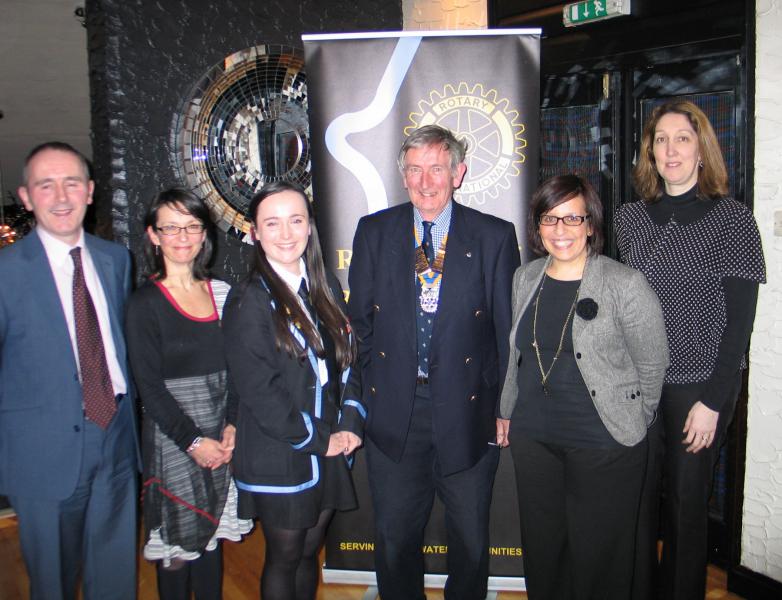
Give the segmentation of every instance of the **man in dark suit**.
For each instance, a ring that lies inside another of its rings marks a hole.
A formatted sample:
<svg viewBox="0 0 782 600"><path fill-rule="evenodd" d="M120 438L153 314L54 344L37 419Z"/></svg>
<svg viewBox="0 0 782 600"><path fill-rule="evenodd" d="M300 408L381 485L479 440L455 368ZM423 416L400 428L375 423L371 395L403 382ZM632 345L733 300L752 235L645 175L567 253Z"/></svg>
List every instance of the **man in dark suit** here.
<svg viewBox="0 0 782 600"><path fill-rule="evenodd" d="M423 533L430 514L435 492L445 505L449 574L444 593L447 600L480 600L486 596L488 572L488 527L491 492L504 431L496 422L498 394L508 359L512 276L520 261L515 230L510 223L459 205L452 199L465 174L465 144L439 126L424 126L408 137L400 150L398 162L410 202L361 218L355 236L349 278L350 289L349 316L359 341L363 396L368 412L366 440L369 481L375 514L375 564L382 600L422 600L424 565L422 551Z"/></svg>
<svg viewBox="0 0 782 600"><path fill-rule="evenodd" d="M131 284L129 252L120 246L84 233L82 223L94 189L85 157L69 145L51 141L32 150L25 161L23 184L18 190L24 206L36 216L37 227L22 240L0 252L0 414L0 493L7 495L18 517L20 542L30 581L30 597L35 600L74 599L80 576L85 600L130 599L136 596L136 519L138 452L135 421L122 327L125 301Z"/></svg>

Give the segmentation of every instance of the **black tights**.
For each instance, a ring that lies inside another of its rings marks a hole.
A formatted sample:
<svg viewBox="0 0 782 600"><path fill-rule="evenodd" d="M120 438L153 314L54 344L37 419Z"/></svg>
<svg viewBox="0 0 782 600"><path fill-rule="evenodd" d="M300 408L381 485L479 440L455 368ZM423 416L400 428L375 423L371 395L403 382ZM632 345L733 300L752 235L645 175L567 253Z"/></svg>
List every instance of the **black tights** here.
<svg viewBox="0 0 782 600"><path fill-rule="evenodd" d="M272 526L262 522L266 546L265 562L261 580L261 599L266 600L314 600L319 579L318 554L324 538L326 529L335 511L327 510L321 513L316 525L308 529L285 529Z"/></svg>
<svg viewBox="0 0 782 600"><path fill-rule="evenodd" d="M162 561L157 562L157 576L159 596L161 600L190 600L191 588L196 600L222 600L222 553L221 546L218 542L217 548L211 552L204 551L199 558L193 561L173 561L171 566L167 568L162 566Z"/></svg>

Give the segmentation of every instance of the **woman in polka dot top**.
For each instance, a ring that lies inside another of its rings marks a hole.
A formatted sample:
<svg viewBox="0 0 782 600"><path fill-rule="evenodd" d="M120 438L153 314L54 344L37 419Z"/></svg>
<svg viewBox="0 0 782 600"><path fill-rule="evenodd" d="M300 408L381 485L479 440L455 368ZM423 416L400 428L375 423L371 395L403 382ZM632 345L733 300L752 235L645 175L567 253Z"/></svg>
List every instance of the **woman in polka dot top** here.
<svg viewBox="0 0 782 600"><path fill-rule="evenodd" d="M702 599L705 594L708 506L713 470L741 385L741 370L746 367L745 355L755 314L758 284L765 282L765 267L758 229L750 209L729 197L727 172L715 133L707 117L694 103L677 100L655 108L645 126L638 159L633 175L635 186L642 200L621 206L616 219L618 245L622 261L644 273L661 301L671 357L656 420L649 433L649 459L638 529L636 567L633 598L662 597L672 599ZM656 548L661 480L665 476L663 555L658 568Z"/></svg>

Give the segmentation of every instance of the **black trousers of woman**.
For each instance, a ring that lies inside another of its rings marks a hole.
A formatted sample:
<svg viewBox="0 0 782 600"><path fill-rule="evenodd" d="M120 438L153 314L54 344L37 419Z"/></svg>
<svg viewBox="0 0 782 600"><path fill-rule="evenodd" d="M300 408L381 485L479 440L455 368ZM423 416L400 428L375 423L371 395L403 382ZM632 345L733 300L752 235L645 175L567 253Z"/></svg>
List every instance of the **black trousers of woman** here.
<svg viewBox="0 0 782 600"><path fill-rule="evenodd" d="M518 493L524 566L528 597L532 600L630 600L631 594L635 527L648 445L645 440L635 446L610 449L570 448L538 442L523 434L514 435L511 422L510 447L513 455Z"/></svg>
<svg viewBox="0 0 782 600"><path fill-rule="evenodd" d="M705 597L706 570L708 559L708 503L711 492L714 469L725 434L733 415L735 399L720 412L714 444L694 454L686 452L683 430L688 413L705 389L703 384L664 385L656 421L649 431L649 455L638 523L636 561L632 598L640 600L659 598L667 600L701 600ZM661 561L658 566L657 542L659 529L661 488L665 490L662 496L663 534L663 549ZM731 398L737 398L742 379L737 373Z"/></svg>
<svg viewBox="0 0 782 600"><path fill-rule="evenodd" d="M323 542L327 527L335 511L325 509L320 515L316 525L308 529L285 529L276 527L271 523L262 522L266 548L264 568L261 579L260 596L263 600L315 600L319 576L318 554Z"/></svg>
<svg viewBox="0 0 782 600"><path fill-rule="evenodd" d="M192 590L196 600L220 600L222 596L222 547L219 542L217 548L211 552L204 551L198 559L191 561L178 561L172 564L171 568L164 568L158 560L157 571L158 591L160 600L190 600Z"/></svg>

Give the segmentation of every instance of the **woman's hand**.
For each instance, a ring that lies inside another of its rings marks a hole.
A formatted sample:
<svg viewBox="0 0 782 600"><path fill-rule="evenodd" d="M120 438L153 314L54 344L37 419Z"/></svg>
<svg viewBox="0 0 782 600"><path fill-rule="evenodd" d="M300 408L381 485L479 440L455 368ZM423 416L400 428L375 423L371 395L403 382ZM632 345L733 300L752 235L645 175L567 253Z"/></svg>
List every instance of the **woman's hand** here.
<svg viewBox="0 0 782 600"><path fill-rule="evenodd" d="M229 424L224 427L222 434L221 445L226 453L227 452L232 453L235 447L235 443L236 429L234 425Z"/></svg>
<svg viewBox="0 0 782 600"><path fill-rule="evenodd" d="M337 432L330 435L329 442L326 454L327 457L336 456L344 452L345 449L348 445L348 441L346 437L347 432Z"/></svg>
<svg viewBox="0 0 782 600"><path fill-rule="evenodd" d="M343 454L347 456L351 454L355 450L362 445L362 439L354 433L347 431L343 432L343 438L345 441L345 445L343 450Z"/></svg>
<svg viewBox="0 0 782 600"><path fill-rule="evenodd" d="M218 465L212 465L212 469L221 464L228 464L232 459L233 452L235 445L236 429L234 425L229 424L224 427L221 437L220 446L223 452L223 459Z"/></svg>
<svg viewBox="0 0 782 600"><path fill-rule="evenodd" d="M496 444L500 447L507 447L509 444L509 440L508 436L510 424L510 419L496 418Z"/></svg>
<svg viewBox="0 0 782 600"><path fill-rule="evenodd" d="M202 468L215 469L230 460L231 453L226 453L221 443L213 439L209 438L203 437L198 446L189 453L190 457ZM228 457L226 460L226 454Z"/></svg>
<svg viewBox="0 0 782 600"><path fill-rule="evenodd" d="M687 417L683 431L685 437L682 443L687 445L686 452L696 453L705 448L709 448L714 443L715 439L719 413L705 406L701 401L697 401L690 410Z"/></svg>

